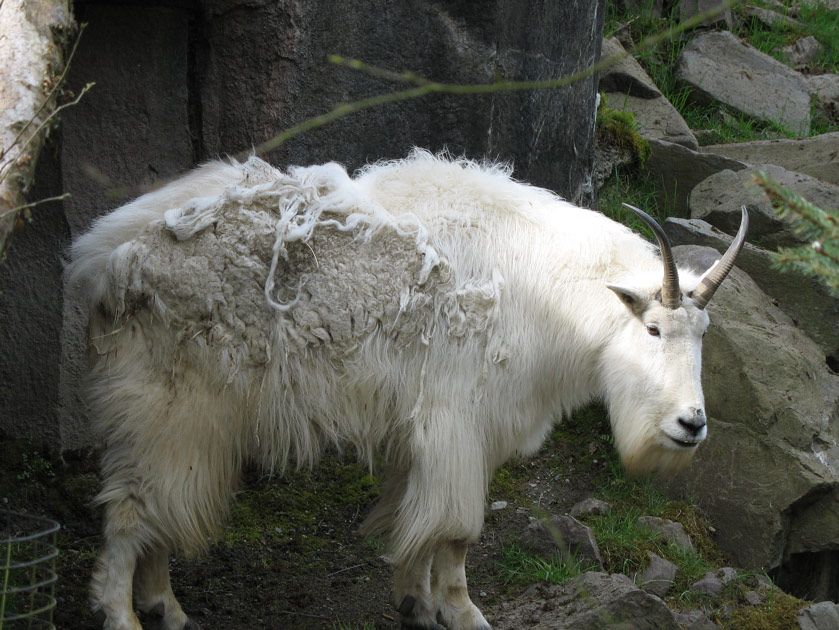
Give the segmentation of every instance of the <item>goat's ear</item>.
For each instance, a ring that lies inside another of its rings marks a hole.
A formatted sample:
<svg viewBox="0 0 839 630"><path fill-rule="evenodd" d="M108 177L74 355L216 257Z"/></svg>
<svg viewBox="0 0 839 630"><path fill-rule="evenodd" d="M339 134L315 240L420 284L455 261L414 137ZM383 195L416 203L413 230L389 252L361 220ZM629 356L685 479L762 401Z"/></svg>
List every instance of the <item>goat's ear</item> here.
<svg viewBox="0 0 839 630"><path fill-rule="evenodd" d="M646 309L648 300L638 292L630 288L613 284L607 284L607 288L614 292L625 306L635 315L639 315Z"/></svg>

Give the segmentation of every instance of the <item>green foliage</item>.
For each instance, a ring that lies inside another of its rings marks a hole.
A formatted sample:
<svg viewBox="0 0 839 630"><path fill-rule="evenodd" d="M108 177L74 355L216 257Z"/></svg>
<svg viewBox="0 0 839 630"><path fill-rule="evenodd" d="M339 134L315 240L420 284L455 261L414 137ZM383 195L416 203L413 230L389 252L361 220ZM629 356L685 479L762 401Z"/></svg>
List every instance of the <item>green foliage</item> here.
<svg viewBox="0 0 839 630"><path fill-rule="evenodd" d="M37 451L25 452L21 455L22 461L22 469L17 475L18 481L29 481L27 480L50 478L55 477L55 473L50 462L42 457Z"/></svg>
<svg viewBox="0 0 839 630"><path fill-rule="evenodd" d="M810 245L780 248L774 258L775 267L783 271L795 270L822 280L833 294L839 297L839 210L824 210L812 204L799 195L777 183L765 173L761 171L756 176L756 182L765 192L779 216L790 223L799 237L810 242Z"/></svg>

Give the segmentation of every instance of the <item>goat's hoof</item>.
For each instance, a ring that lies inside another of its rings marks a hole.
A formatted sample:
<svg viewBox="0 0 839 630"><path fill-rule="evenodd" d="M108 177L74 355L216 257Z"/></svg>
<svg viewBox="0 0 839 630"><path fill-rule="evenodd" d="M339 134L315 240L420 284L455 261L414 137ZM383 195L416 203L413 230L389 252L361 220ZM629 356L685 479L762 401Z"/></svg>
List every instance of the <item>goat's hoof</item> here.
<svg viewBox="0 0 839 630"><path fill-rule="evenodd" d="M187 618L182 630L201 630L201 626L196 622L190 618Z"/></svg>
<svg viewBox="0 0 839 630"><path fill-rule="evenodd" d="M402 619L400 626L401 630L446 630L446 627L433 622L425 623L415 622L409 619Z"/></svg>

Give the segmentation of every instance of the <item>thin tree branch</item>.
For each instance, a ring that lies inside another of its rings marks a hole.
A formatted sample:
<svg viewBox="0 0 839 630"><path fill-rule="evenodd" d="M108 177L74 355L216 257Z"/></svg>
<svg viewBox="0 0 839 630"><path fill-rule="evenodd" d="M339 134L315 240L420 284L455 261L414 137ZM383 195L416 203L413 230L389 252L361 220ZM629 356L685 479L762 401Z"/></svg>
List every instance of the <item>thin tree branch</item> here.
<svg viewBox="0 0 839 630"><path fill-rule="evenodd" d="M70 198L71 194L68 192L57 196L41 199L40 200L17 206L4 212L0 213L0 218L5 216L11 214L27 209L46 203L56 201L61 201Z"/></svg>

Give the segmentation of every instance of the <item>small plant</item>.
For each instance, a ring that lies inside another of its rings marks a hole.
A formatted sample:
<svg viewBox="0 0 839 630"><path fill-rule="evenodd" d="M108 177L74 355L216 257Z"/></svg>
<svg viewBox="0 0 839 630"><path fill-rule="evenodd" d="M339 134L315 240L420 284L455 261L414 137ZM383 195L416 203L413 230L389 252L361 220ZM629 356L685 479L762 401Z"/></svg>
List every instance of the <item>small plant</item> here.
<svg viewBox="0 0 839 630"><path fill-rule="evenodd" d="M31 453L22 453L22 463L23 469L17 475L17 479L21 481L27 481L55 477L55 473L50 462L36 452Z"/></svg>

